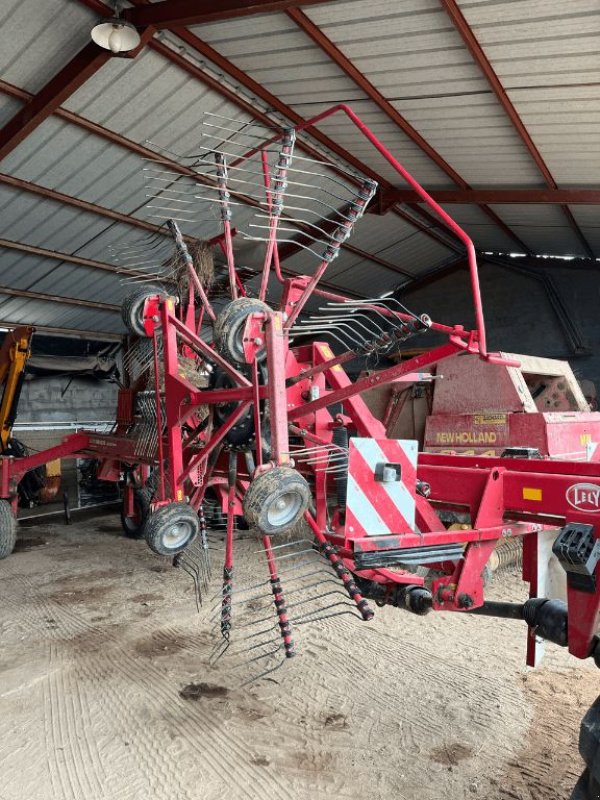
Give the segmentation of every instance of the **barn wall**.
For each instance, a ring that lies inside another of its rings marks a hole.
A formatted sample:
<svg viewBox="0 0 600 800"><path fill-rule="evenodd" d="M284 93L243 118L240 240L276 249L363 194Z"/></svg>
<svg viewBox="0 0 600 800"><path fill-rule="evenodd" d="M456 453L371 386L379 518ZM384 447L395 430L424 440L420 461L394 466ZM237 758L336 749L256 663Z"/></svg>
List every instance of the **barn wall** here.
<svg viewBox="0 0 600 800"><path fill-rule="evenodd" d="M19 402L17 424L30 423L95 423L113 420L115 416L117 397L117 385L108 381L87 378L51 377L35 377L25 382Z"/></svg>
<svg viewBox="0 0 600 800"><path fill-rule="evenodd" d="M600 271L571 267L563 267L535 268L540 275L550 276L570 318L579 328L585 345L593 352L590 356L574 356L543 284L536 278L519 274L495 264L483 264L479 269L490 349L568 359L578 378L593 380L600 389ZM473 325L471 297L467 273L463 271L443 278L422 288L404 294L404 302L413 311L427 313L438 322ZM416 346L428 347L443 340L432 333L414 340Z"/></svg>

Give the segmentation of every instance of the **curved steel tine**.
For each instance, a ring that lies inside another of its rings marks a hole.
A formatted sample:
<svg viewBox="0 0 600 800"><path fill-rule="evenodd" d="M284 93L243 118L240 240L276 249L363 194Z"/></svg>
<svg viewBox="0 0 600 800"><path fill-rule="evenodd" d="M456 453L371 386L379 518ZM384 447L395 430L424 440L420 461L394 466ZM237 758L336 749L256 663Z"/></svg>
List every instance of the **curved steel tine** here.
<svg viewBox="0 0 600 800"><path fill-rule="evenodd" d="M305 329L311 332L319 331L320 332L326 332L336 330L343 332L352 341L359 344L362 348L367 341L364 339L359 339L352 335L356 333L350 325L344 321L339 321L332 324L328 322L324 322L321 324L317 324Z"/></svg>
<svg viewBox="0 0 600 800"><path fill-rule="evenodd" d="M301 200L307 200L318 205L323 206L333 212L342 219L349 221L353 221L352 218L342 213L337 207L311 196L303 195L288 191L286 191L286 196L289 198L293 198ZM306 211L322 218L316 211L301 206L296 210ZM295 208L291 206L287 206L290 208ZM289 181L290 185L292 185Z"/></svg>
<svg viewBox="0 0 600 800"><path fill-rule="evenodd" d="M201 149L212 152L217 152L234 160L250 160L248 159L242 159L242 154L224 149L224 147L202 148ZM261 148L260 151L274 154L278 154L278 150L274 148ZM202 138L208 138L218 140L219 137L214 136L210 134L202 134Z"/></svg>
<svg viewBox="0 0 600 800"><path fill-rule="evenodd" d="M301 333L308 334L317 334L328 333L337 341L348 349L353 349L348 347L348 342L358 345L361 349L364 345L364 340L358 340L345 330L343 325L325 325L314 325L303 329ZM346 337L348 341L341 339L340 336Z"/></svg>
<svg viewBox="0 0 600 800"><path fill-rule="evenodd" d="M311 248L305 245L301 242L295 239L289 238L280 238L278 235L277 240L280 244L291 243L308 252L321 262L322 258L322 255ZM265 236L254 236L242 230L240 232L244 240L249 241L255 241L264 242L268 240ZM255 226L251 224L250 227L264 228L268 229L268 226Z"/></svg>
<svg viewBox="0 0 600 800"><path fill-rule="evenodd" d="M373 306L373 312L378 314L383 317L389 322L391 317L382 314L374 309L378 306L382 307L386 311L394 315L398 313L387 307L386 303L395 303L399 308L401 312L410 316L417 321L421 321L419 317L394 298L390 297L385 298L377 298L369 300L360 300L352 301L358 306L364 306L366 305ZM403 322L403 319L398 321Z"/></svg>
<svg viewBox="0 0 600 800"><path fill-rule="evenodd" d="M322 317L320 318L331 322L335 322L339 319L343 320L346 324L354 323L365 330L372 337L377 335L378 330L382 335L387 332L382 329L376 323L364 314L353 314L338 318L334 317L332 318ZM363 323L358 321L358 317L365 318L375 327L375 331L371 330ZM320 317L314 317L314 319L318 319Z"/></svg>
<svg viewBox="0 0 600 800"><path fill-rule="evenodd" d="M295 160L324 165L333 169L340 170L349 176L348 182L353 185L357 177L363 179L363 176L356 172L349 171L346 166L339 166L338 168L337 162L333 163L327 161L323 161L306 156L297 155Z"/></svg>
<svg viewBox="0 0 600 800"><path fill-rule="evenodd" d="M252 119L247 120L247 119L232 118L216 112L208 111L203 111L203 117L212 117L222 119L231 122L236 122L252 127L260 128L264 130L266 136L273 136L273 129L262 124Z"/></svg>
<svg viewBox="0 0 600 800"><path fill-rule="evenodd" d="M257 134L252 134L246 131L245 131L243 127L239 129L235 129L206 122L203 119L201 123L203 127L208 127L226 131L245 136L249 138L253 138L260 139L264 141L264 136ZM231 137L226 141L235 141Z"/></svg>
<svg viewBox="0 0 600 800"><path fill-rule="evenodd" d="M285 661L283 658L280 662L270 669L264 671L258 675L251 678L242 683L239 687L241 689L247 686L251 685L257 681L267 677L279 669L284 665ZM282 649L280 645L279 650ZM278 681L273 681L276 683Z"/></svg>
<svg viewBox="0 0 600 800"><path fill-rule="evenodd" d="M109 245L109 250L120 252L127 252L132 249L139 250L152 250L158 247L165 247L167 244L163 234L155 233L150 236L133 242L129 241L122 242L120 245ZM166 228L164 233L167 233Z"/></svg>
<svg viewBox="0 0 600 800"><path fill-rule="evenodd" d="M347 184L332 178L332 176L292 166L289 171L301 175L307 175L324 178L332 183L340 186L348 192L344 195L338 195L326 188L324 184L310 183L306 184L300 181L292 179L293 184L306 186L310 188L314 188L321 192L337 199L345 203L351 202L358 195L351 184ZM298 158L296 155L294 161Z"/></svg>
<svg viewBox="0 0 600 800"><path fill-rule="evenodd" d="M325 249L328 245L328 243L320 239L313 234L296 227L290 227L280 224L278 227L278 231L284 231L303 236L309 239L314 243L321 244ZM251 222L248 225L249 228L255 228L259 229L270 230L270 225L261 225ZM259 219L263 218L267 220L271 218L264 216L254 215L253 219ZM282 217L282 221L289 222L289 221L286 217ZM279 238L278 236L278 241L286 241ZM315 228L319 226L311 226Z"/></svg>
<svg viewBox="0 0 600 800"><path fill-rule="evenodd" d="M371 302L369 309L372 313L376 313L380 316L385 319L390 323L395 319L402 324L405 322L397 316L398 312L393 310L385 305L386 304L379 299L375 302ZM389 313L385 316L382 312L377 309L382 308ZM415 315L411 312L407 311L408 315L412 316L416 319ZM393 315L390 320L389 314Z"/></svg>
<svg viewBox="0 0 600 800"><path fill-rule="evenodd" d="M358 340L355 339L345 331L339 331L340 335L336 334L336 329L329 326L323 326L305 330L305 333L317 334L322 333L326 333L342 345L346 349L353 349L352 344L356 345ZM363 349L364 343L359 343L359 349ZM344 335L347 339L342 338Z"/></svg>
<svg viewBox="0 0 600 800"><path fill-rule="evenodd" d="M323 620L329 619L341 616L352 616L362 622L362 616L354 610L351 610L355 607L350 603L339 603L335 604L331 604L328 608L332 608L345 605L348 610L325 614L316 619ZM300 618L297 620L290 620L290 622L294 622L294 626L298 626L312 623L316 620L311 618L311 619Z"/></svg>
<svg viewBox="0 0 600 800"><path fill-rule="evenodd" d="M309 228L314 229L331 241L338 241L326 231L319 227L315 222L311 222L300 217L293 217L286 213L282 218L287 223L297 223L297 233L307 235L312 235L304 229ZM257 213L253 216L258 219L270 219L270 215ZM286 209L290 211L294 210L294 207L286 203ZM326 221L325 217L317 215L317 219L321 221ZM288 227L286 230L290 230Z"/></svg>
<svg viewBox="0 0 600 800"><path fill-rule="evenodd" d="M397 305L402 312L414 317L416 320L420 321L420 317L401 303L397 298L391 296L384 298L380 299L385 303L393 303Z"/></svg>

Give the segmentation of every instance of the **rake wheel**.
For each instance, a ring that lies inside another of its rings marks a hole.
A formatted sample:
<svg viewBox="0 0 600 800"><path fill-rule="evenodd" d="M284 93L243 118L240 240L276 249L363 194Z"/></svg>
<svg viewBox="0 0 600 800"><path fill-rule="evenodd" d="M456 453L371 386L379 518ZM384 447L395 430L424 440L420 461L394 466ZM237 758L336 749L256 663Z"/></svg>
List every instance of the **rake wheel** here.
<svg viewBox="0 0 600 800"><path fill-rule="evenodd" d="M122 304L121 311L123 321L130 332L141 337L148 337L144 327L143 312L145 300L151 296L160 295L164 295L164 290L160 287L156 285L148 285L136 290L126 297Z"/></svg>
<svg viewBox="0 0 600 800"><path fill-rule="evenodd" d="M13 551L16 541L16 521L10 503L6 500L2 499L0 502L0 560L8 557Z"/></svg>
<svg viewBox="0 0 600 800"><path fill-rule="evenodd" d="M199 519L197 514L187 503L175 502L160 507L150 514L145 525L144 535L147 543L151 550L159 555L172 556L184 550L195 538L199 531Z"/></svg>
<svg viewBox="0 0 600 800"><path fill-rule="evenodd" d="M259 300L247 297L242 297L230 302L218 316L214 326L214 336L216 348L222 356L228 360L239 364L245 361L243 346L243 331L247 318L254 313L269 313L270 309L267 304ZM264 349L257 354L257 359L264 358L265 350Z"/></svg>
<svg viewBox="0 0 600 800"><path fill-rule="evenodd" d="M244 515L249 525L257 527L263 534L276 535L287 533L300 521L311 501L311 493L309 485L302 475L290 467L275 467L270 470L257 476L250 485L244 497L243 503Z"/></svg>

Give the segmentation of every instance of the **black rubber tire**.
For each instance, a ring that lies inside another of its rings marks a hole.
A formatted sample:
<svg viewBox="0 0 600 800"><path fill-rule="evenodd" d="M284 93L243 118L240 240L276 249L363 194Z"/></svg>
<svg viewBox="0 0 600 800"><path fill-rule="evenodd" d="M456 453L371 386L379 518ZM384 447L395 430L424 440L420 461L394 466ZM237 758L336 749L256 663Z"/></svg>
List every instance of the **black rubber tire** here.
<svg viewBox="0 0 600 800"><path fill-rule="evenodd" d="M137 521L125 515L125 497L123 503L121 510L121 523L126 537L133 539L143 539L145 535L145 525L149 512L149 500L140 489L134 490L134 506L137 513Z"/></svg>
<svg viewBox="0 0 600 800"><path fill-rule="evenodd" d="M570 797L570 800L600 800L600 783L591 775L589 770L586 769L583 773L576 785Z"/></svg>
<svg viewBox="0 0 600 800"><path fill-rule="evenodd" d="M13 551L16 543L17 525L15 517L12 510L11 504L5 499L0 499L0 560L8 557Z"/></svg>
<svg viewBox="0 0 600 800"><path fill-rule="evenodd" d="M286 533L295 527L307 509L311 501L311 492L308 484L302 475L290 467L276 467L257 476L251 483L244 497L243 504L244 516L249 525L258 528L263 534L277 535ZM287 514L275 505L288 495L289 510ZM281 519L276 519L279 512Z"/></svg>
<svg viewBox="0 0 600 800"><path fill-rule="evenodd" d="M128 330L140 337L147 337L143 323L143 306L146 298L157 295L165 295L164 291L160 286L154 285L147 285L137 289L126 297L122 304L121 309L122 319Z"/></svg>
<svg viewBox="0 0 600 800"><path fill-rule="evenodd" d="M232 301L219 313L214 325L214 340L217 351L230 362L240 364L245 362L242 337L244 327L247 317L254 313L269 313L270 309L267 304L254 298L242 297ZM263 348L257 355L258 360L263 359L267 351Z"/></svg>
<svg viewBox="0 0 600 800"><path fill-rule="evenodd" d="M150 514L146 520L144 534L146 542L152 551L159 555L173 556L182 551L194 540L199 531L199 517L192 507L185 503L175 502L168 505L162 506ZM174 530L179 527L184 530ZM172 536L171 541L166 537Z"/></svg>
<svg viewBox="0 0 600 800"><path fill-rule="evenodd" d="M585 714L581 723L579 739L579 751L586 765L586 769L577 784L571 796L571 800L600 800L600 696Z"/></svg>

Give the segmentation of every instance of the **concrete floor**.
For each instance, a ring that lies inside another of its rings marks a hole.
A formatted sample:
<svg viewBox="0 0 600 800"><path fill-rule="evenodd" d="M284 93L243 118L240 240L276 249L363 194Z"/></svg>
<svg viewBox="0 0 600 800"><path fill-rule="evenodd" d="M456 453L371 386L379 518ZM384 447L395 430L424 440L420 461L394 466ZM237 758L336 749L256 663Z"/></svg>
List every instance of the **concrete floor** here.
<svg viewBox="0 0 600 800"><path fill-rule="evenodd" d="M17 553L0 563L0 800L271 800L337 797L376 800L429 800L483 797L493 800L563 800L582 768L577 749L579 719L598 693L598 672L551 645L543 668L531 673L524 669L524 632L519 623L446 614L418 618L391 608L379 609L372 624L361 623L346 615L304 626L298 635L299 656L266 678L248 686L222 660L213 665L210 601L197 614L190 579L139 542L122 538L116 513L104 511L64 526L60 520L22 523ZM253 540L246 537L239 542L240 582L259 583L265 573ZM517 574L496 575L492 595L504 599L521 597L524 589ZM242 623L254 612L253 600L239 610ZM196 692L184 690L191 684L202 687Z"/></svg>

